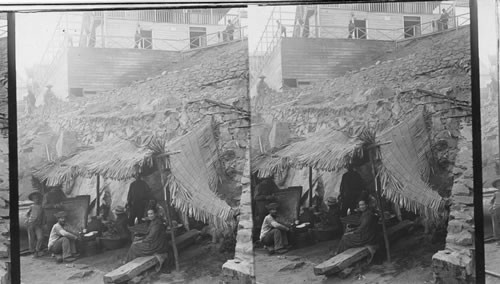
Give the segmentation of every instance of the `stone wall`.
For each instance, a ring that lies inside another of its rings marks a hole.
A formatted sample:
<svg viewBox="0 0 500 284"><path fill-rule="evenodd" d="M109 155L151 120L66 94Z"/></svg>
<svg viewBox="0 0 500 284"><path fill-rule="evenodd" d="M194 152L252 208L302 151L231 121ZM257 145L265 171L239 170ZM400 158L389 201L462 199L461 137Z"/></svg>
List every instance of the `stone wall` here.
<svg viewBox="0 0 500 284"><path fill-rule="evenodd" d="M437 252L433 257L433 262L432 266L436 283L474 283L475 268L474 263L474 223L473 190L472 143L472 130L471 123L465 123L460 124L460 141L458 145L459 150L456 160L453 172L455 178L452 190L451 203L445 249Z"/></svg>
<svg viewBox="0 0 500 284"><path fill-rule="evenodd" d="M246 160L244 172L241 182L243 188L239 207L240 211L238 224L237 241L234 259L226 261L222 268L223 275L222 283L234 283L249 284L255 282L253 245L252 236L253 222L251 205L250 170L250 155L248 150L245 155Z"/></svg>

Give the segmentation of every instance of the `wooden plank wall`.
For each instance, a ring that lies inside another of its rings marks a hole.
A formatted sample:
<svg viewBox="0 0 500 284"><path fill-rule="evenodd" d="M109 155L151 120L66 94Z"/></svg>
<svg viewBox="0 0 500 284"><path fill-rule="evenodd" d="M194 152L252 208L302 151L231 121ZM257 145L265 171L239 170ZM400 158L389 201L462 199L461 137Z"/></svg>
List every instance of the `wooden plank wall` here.
<svg viewBox="0 0 500 284"><path fill-rule="evenodd" d="M344 75L348 71L359 69L363 66L375 63L376 59L395 47L394 42L366 40L332 39L304 38L284 38L282 42L282 74L283 78L295 79L311 82Z"/></svg>
<svg viewBox="0 0 500 284"><path fill-rule="evenodd" d="M85 91L99 91L108 90L125 86L136 80L145 79L149 76L153 76L161 74L163 68L170 63L174 63L179 61L180 57L177 52L156 50L136 49L124 49L80 48L73 47L68 49L68 88L84 88Z"/></svg>
<svg viewBox="0 0 500 284"><path fill-rule="evenodd" d="M403 35L404 21L404 16L421 16L422 34L429 33L433 31L430 26L429 22L439 19L440 14L432 15L427 14L425 15L399 14L389 13L380 13L344 10L331 8L322 8L319 13L320 29L320 37L339 38L347 38L348 32L348 24L351 18L351 14L354 14L355 19L361 20L366 19L366 26L368 30L367 35L367 39L384 40L393 40ZM378 29L388 29L383 31Z"/></svg>

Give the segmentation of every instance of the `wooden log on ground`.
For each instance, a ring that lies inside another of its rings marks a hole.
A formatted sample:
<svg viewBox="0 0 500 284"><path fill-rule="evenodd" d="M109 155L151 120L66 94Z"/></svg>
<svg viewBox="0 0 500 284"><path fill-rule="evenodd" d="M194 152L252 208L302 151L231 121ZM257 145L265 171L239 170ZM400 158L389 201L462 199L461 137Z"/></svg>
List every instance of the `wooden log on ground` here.
<svg viewBox="0 0 500 284"><path fill-rule="evenodd" d="M198 236L200 235L200 231L195 229L193 229L175 238L177 248L180 250L185 248L193 244ZM171 245L171 243L169 240L169 245Z"/></svg>
<svg viewBox="0 0 500 284"><path fill-rule="evenodd" d="M158 259L154 256L149 256L145 257L141 257L137 258L114 270L105 275L104 276L104 283L119 283L127 281L132 279L138 275L151 268L158 264ZM193 244L200 233L200 231L193 229L177 237L176 238L176 245L179 250L187 247ZM167 257L167 255L165 254L161 256Z"/></svg>
<svg viewBox="0 0 500 284"><path fill-rule="evenodd" d="M388 229L388 237L391 242L395 241L405 235L408 231L414 224L412 221L407 220L403 220L403 221L389 228Z"/></svg>
<svg viewBox="0 0 500 284"><path fill-rule="evenodd" d="M138 275L154 266L159 262L156 256L146 256L137 258L114 270L106 274L103 279L105 283L120 283L125 282L132 279Z"/></svg>
<svg viewBox="0 0 500 284"><path fill-rule="evenodd" d="M356 248L351 248L341 253L318 265L314 267L314 271L315 275L329 275L337 273L347 268L358 261L359 261L370 255L370 251L369 251L368 247L360 247Z"/></svg>
<svg viewBox="0 0 500 284"><path fill-rule="evenodd" d="M368 247L364 245L364 247L353 248L349 249L342 253L341 253L314 267L314 271L315 275L329 275L334 274L339 272L370 255L370 251ZM403 236L414 223L408 220L404 220L396 225L388 228L387 232L389 241L394 241Z"/></svg>

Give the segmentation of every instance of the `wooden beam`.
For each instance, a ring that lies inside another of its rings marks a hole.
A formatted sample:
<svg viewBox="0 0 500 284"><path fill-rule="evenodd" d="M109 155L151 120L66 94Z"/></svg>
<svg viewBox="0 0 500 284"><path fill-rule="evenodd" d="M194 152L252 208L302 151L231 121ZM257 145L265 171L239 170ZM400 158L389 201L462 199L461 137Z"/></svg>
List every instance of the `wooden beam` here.
<svg viewBox="0 0 500 284"><path fill-rule="evenodd" d="M374 154L372 150L370 150L369 153L369 157L371 165L373 177L374 177L375 187L378 202L379 210L381 215L382 223L383 235L386 249L386 253L388 262L391 262L390 251L389 243L385 221L385 216L383 208L384 208L382 202L383 202L380 191L379 185L379 181L375 166L374 158ZM376 149L378 148L373 148Z"/></svg>
<svg viewBox="0 0 500 284"><path fill-rule="evenodd" d="M99 191L100 185L100 176L98 173L97 177L96 186L96 216L99 216L100 210L100 189Z"/></svg>
<svg viewBox="0 0 500 284"><path fill-rule="evenodd" d="M351 248L341 253L318 265L314 267L314 275L329 275L334 274L339 272L370 255L370 251L369 251L368 247L364 246L365 247Z"/></svg>
<svg viewBox="0 0 500 284"><path fill-rule="evenodd" d="M500 273L495 272L487 270L485 270L485 273L492 276L499 278L500 278Z"/></svg>
<svg viewBox="0 0 500 284"><path fill-rule="evenodd" d="M179 250L183 249L191 245L195 242L197 238L200 234L201 233L199 230L193 229L175 238L176 245Z"/></svg>
<svg viewBox="0 0 500 284"><path fill-rule="evenodd" d="M104 283L122 283L131 279L142 273L147 270L153 267L159 263L157 257L153 255L154 256L150 256L140 257L133 260L108 273L103 276ZM166 255L163 256L166 258Z"/></svg>
<svg viewBox="0 0 500 284"><path fill-rule="evenodd" d="M160 154L159 154L154 157L159 158L166 157L172 155L181 153L180 149L179 151L173 151Z"/></svg>
<svg viewBox="0 0 500 284"><path fill-rule="evenodd" d="M175 229L173 225L171 213L170 208L171 208L170 199L170 194L169 189L166 183L166 178L165 174L166 170L166 166L163 159L157 156L156 159L161 178L161 182L164 189L164 196L166 203L166 214L168 224L170 228L171 239L171 243L173 250L175 263L176 271L180 270L179 264L179 260L178 251L176 246L175 235Z"/></svg>
<svg viewBox="0 0 500 284"><path fill-rule="evenodd" d="M309 167L309 207L312 207L312 198L313 194L312 193L313 189L312 174L312 167Z"/></svg>
<svg viewBox="0 0 500 284"><path fill-rule="evenodd" d="M389 228L388 228L387 232L389 241L391 242L395 241L401 237L405 235L410 228L414 225L414 222L407 220L403 220L403 221Z"/></svg>
<svg viewBox="0 0 500 284"><path fill-rule="evenodd" d="M359 261L370 255L370 252L367 245L363 247L352 248L345 251L314 267L314 271L315 275L329 275L337 273L349 267ZM396 225L391 227L387 231L389 241L394 241L398 239L404 235L407 231L414 223L408 220L404 220Z"/></svg>
<svg viewBox="0 0 500 284"><path fill-rule="evenodd" d="M154 256L141 257L137 258L118 268L110 272L104 276L104 283L120 283L131 279L154 266L158 263L157 257L153 255ZM198 236L200 235L200 231L193 229L175 238L176 245L178 249L183 249L193 244ZM169 256L166 254L162 254L159 256L165 259ZM171 244L171 241L168 242Z"/></svg>

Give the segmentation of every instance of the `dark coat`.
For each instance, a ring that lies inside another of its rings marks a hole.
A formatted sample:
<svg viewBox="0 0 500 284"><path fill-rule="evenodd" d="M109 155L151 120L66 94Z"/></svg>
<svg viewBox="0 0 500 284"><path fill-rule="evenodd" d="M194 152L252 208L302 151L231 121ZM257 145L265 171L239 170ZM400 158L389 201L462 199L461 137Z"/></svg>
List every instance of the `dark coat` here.
<svg viewBox="0 0 500 284"><path fill-rule="evenodd" d="M344 234L339 244L337 251L338 254L350 248L356 247L360 247L365 245L375 243L377 236L377 229L378 225L377 218L372 211L368 209L361 214L360 221L360 225L355 231L348 233Z"/></svg>
<svg viewBox="0 0 500 284"><path fill-rule="evenodd" d="M127 262L128 262L138 257L145 256L149 256L158 253L164 253L168 251L168 238L165 227L162 222L159 218L156 218L149 224L146 236L142 241L138 242L134 242L131 246L127 254Z"/></svg>

